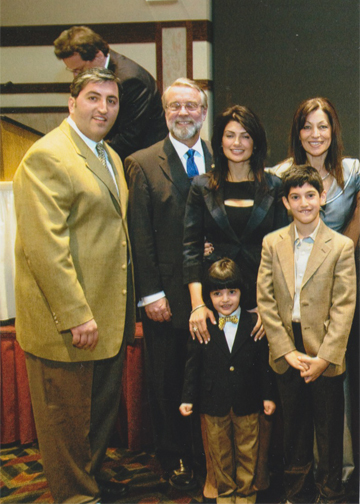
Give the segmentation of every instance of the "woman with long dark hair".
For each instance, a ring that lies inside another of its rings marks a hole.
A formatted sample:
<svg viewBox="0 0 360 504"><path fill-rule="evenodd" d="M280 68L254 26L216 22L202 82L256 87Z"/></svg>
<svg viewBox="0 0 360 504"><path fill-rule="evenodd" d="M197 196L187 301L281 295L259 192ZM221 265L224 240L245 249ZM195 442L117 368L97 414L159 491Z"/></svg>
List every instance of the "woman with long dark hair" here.
<svg viewBox="0 0 360 504"><path fill-rule="evenodd" d="M331 228L351 238L354 242L356 250L357 271L359 268L360 201L360 163L358 159L343 156L343 145L340 122L335 108L331 101L323 97L318 97L304 100L296 110L294 115L290 133L289 158L268 171L281 177L293 165L309 164L317 169L322 178L326 195L326 203L321 209L321 218ZM359 449L359 367L358 363L359 347L359 304L358 302L353 324L348 343L347 358L348 369L344 384L345 388L345 406L346 416L345 420L344 441L343 481L347 481L352 473L354 466L353 460L358 461ZM354 441L351 441L351 425ZM359 274L358 276L358 299L359 297ZM356 456L353 458L353 446Z"/></svg>
<svg viewBox="0 0 360 504"><path fill-rule="evenodd" d="M279 178L264 171L265 160L267 152L267 144L265 131L257 115L247 107L236 105L222 112L215 121L212 145L215 164L213 170L194 179L188 198L185 217L184 246L184 280L188 284L191 297L192 309L189 326L192 337L206 342L210 338L207 328L207 317L215 324L214 314L204 303L202 288L203 274L213 262L225 257L233 259L239 267L244 278L243 297L248 301L246 305L240 301L243 309L256 311L256 280L261 257L262 239L268 233L288 223L286 211L279 197L281 182ZM270 439L271 423L263 413L260 417L260 446L256 479L254 483L257 490L264 490L269 484L269 477L267 465L267 455ZM264 335L260 319L253 330L255 340ZM204 241L211 244L209 253L204 253Z"/></svg>

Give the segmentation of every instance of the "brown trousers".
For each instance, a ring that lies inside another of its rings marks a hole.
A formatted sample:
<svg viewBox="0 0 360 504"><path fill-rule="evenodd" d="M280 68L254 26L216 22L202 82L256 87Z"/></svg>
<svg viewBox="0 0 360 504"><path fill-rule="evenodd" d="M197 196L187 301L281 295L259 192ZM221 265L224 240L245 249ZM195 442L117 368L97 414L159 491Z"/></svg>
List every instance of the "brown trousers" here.
<svg viewBox="0 0 360 504"><path fill-rule="evenodd" d="M110 359L73 363L51 361L26 353L26 360L33 410L44 471L55 503L98 503L100 493L95 478L100 469L118 412L121 389L122 366L126 347L124 343L118 355Z"/></svg>
<svg viewBox="0 0 360 504"><path fill-rule="evenodd" d="M213 467L218 493L217 503L225 503L256 502L256 492L253 487L253 482L256 469L259 441L259 415L237 416L232 411L224 417L204 416L209 447L209 452Z"/></svg>

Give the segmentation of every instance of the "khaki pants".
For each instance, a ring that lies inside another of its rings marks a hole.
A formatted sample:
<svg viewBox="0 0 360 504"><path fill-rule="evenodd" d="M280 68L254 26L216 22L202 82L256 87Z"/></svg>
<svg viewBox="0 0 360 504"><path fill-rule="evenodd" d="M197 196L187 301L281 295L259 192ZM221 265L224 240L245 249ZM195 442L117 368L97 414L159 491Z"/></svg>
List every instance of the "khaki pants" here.
<svg viewBox="0 0 360 504"><path fill-rule="evenodd" d="M216 417L204 415L209 446L209 451L212 461L218 492L217 503L254 503L256 499L256 493L253 487L253 481L256 469L259 440L259 414L253 414L246 416L236 416L232 411L224 417Z"/></svg>

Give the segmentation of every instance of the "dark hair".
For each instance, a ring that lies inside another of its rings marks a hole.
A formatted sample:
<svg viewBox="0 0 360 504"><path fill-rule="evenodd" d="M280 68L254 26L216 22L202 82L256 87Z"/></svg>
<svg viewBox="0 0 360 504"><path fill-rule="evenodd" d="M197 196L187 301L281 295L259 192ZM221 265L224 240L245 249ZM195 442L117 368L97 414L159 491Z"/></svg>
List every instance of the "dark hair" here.
<svg viewBox="0 0 360 504"><path fill-rule="evenodd" d="M72 82L70 86L70 92L72 97L77 98L82 90L91 82L101 82L112 81L116 83L118 87L119 93L119 101L121 98L122 92L122 88L119 80L112 71L105 68L94 67L85 70L77 75Z"/></svg>
<svg viewBox="0 0 360 504"><path fill-rule="evenodd" d="M264 174L265 160L267 152L267 143L265 130L258 116L248 108L244 106L236 105L227 109L217 117L214 123L213 135L211 143L212 145L215 166L211 174L210 183L210 187L215 190L219 188L221 182L226 180L229 172L228 161L224 154L222 147L222 140L225 128L229 122L234 121L238 122L247 132L251 137L253 141L253 152L250 161L250 166L256 183L263 186L266 184Z"/></svg>
<svg viewBox="0 0 360 504"><path fill-rule="evenodd" d="M235 262L228 258L222 258L211 265L204 277L203 287L205 296L208 297L210 292L217 290L228 289L241 289L244 282L239 268Z"/></svg>
<svg viewBox="0 0 360 504"><path fill-rule="evenodd" d="M331 128L332 135L331 142L325 161L325 167L328 172L332 174L340 187L344 188L344 181L342 164L343 146L340 121L333 105L327 98L317 97L302 102L298 107L294 115L290 135L290 140L289 155L294 158L294 163L300 165L307 162L307 158L306 153L301 143L300 136L300 132L303 128L307 117L313 111L320 109L327 115Z"/></svg>
<svg viewBox="0 0 360 504"><path fill-rule="evenodd" d="M282 187L283 196L288 198L289 193L291 188L297 187L301 187L307 183L315 188L320 195L324 190L323 186L323 182L318 170L309 165L293 165L284 175L282 179L283 186Z"/></svg>
<svg viewBox="0 0 360 504"><path fill-rule="evenodd" d="M58 59L62 59L70 57L77 53L81 56L82 60L87 61L93 61L98 51L101 51L106 57L109 51L109 45L102 37L94 32L89 28L85 26L74 26L67 30L64 30L54 42L55 54Z"/></svg>

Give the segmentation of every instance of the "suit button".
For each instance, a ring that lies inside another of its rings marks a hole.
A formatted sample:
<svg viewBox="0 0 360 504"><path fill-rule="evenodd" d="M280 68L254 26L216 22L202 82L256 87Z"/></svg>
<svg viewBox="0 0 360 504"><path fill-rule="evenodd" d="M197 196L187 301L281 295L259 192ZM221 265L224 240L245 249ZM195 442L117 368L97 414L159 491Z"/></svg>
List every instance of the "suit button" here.
<svg viewBox="0 0 360 504"><path fill-rule="evenodd" d="M126 270L127 267L126 264L123 264L122 267L123 270Z"/></svg>
<svg viewBox="0 0 360 504"><path fill-rule="evenodd" d="M125 289L123 289L122 292L123 295L126 295L127 294L127 290Z"/></svg>
<svg viewBox="0 0 360 504"><path fill-rule="evenodd" d="M122 244L122 246L126 246L127 242L126 244L126 241L123 241Z"/></svg>
<svg viewBox="0 0 360 504"><path fill-rule="evenodd" d="M232 371L236 370L235 369L234 366L230 366L229 370Z"/></svg>

